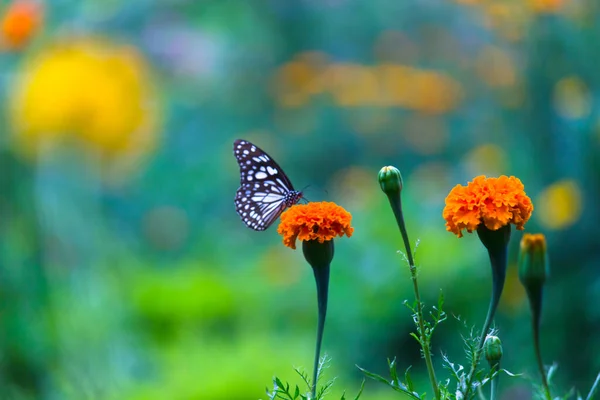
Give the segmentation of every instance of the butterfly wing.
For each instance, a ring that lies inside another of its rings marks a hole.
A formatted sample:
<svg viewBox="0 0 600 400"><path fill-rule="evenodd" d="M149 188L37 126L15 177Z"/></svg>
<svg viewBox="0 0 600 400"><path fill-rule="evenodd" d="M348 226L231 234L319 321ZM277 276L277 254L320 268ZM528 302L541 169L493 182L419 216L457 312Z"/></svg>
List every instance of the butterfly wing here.
<svg viewBox="0 0 600 400"><path fill-rule="evenodd" d="M290 199L297 203L297 194L288 178L275 161L265 152L250 142L243 140L235 140L234 145L234 153L240 168L240 187L237 191L235 200L236 210L245 224L252 229L259 231L267 229L290 204Z"/></svg>

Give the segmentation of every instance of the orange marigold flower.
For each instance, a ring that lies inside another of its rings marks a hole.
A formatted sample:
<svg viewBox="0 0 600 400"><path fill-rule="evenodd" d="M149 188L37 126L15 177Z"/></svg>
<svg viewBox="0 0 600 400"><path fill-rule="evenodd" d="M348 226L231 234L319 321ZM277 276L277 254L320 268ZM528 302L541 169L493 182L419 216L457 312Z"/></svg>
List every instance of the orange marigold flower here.
<svg viewBox="0 0 600 400"><path fill-rule="evenodd" d="M311 202L307 204L298 204L291 207L284 212L281 216L281 221L278 228L278 233L282 235L284 244L292 249L296 249L296 238L302 241L317 240L321 243L331 240L335 237L345 235L349 237L352 235L354 229L350 226L352 215L343 208L332 202Z"/></svg>
<svg viewBox="0 0 600 400"><path fill-rule="evenodd" d="M6 47L12 50L22 48L38 30L42 22L43 16L43 12L41 4L37 1L33 0L16 0L6 8L4 15L0 20L0 47Z"/></svg>
<svg viewBox="0 0 600 400"><path fill-rule="evenodd" d="M466 186L458 185L454 187L446 198L443 216L446 221L446 229L462 238L462 230L466 229L469 234L481 224L491 230L497 230L511 223L515 224L517 229L523 230L525 224L529 219L533 210L533 204L524 191L524 186L520 180L513 176L508 177L503 175L498 178L487 178L483 175L475 178Z"/></svg>

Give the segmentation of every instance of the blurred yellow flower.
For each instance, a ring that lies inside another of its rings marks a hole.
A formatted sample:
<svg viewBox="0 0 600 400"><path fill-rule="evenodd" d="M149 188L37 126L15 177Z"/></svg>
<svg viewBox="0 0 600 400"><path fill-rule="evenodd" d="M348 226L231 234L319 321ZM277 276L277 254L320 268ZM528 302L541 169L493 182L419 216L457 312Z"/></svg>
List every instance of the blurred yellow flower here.
<svg viewBox="0 0 600 400"><path fill-rule="evenodd" d="M327 89L332 96L335 103L341 107L357 107L377 104L379 96L379 85L377 76L371 68L359 64L345 63L332 64L325 73L324 79L327 83Z"/></svg>
<svg viewBox="0 0 600 400"><path fill-rule="evenodd" d="M301 107L310 100L311 96L320 94L324 90L322 79L323 72L326 68L328 64L328 59L327 55L319 52L305 52L297 56L294 60L283 65L277 71L272 82L271 88L273 93L282 107L289 108Z"/></svg>
<svg viewBox="0 0 600 400"><path fill-rule="evenodd" d="M448 112L457 107L463 95L461 85L455 80L449 76L443 73L421 70L413 78L412 87L413 93L409 99L408 108L436 114Z"/></svg>
<svg viewBox="0 0 600 400"><path fill-rule="evenodd" d="M43 148L59 146L64 143L61 139L73 139L105 156L137 156L145 154L156 145L158 124L157 99L151 83L148 66L138 51L132 47L110 43L100 39L75 39L61 42L45 49L25 64L16 82L13 93L10 114L16 145L25 155L34 156Z"/></svg>
<svg viewBox="0 0 600 400"><path fill-rule="evenodd" d="M482 172L487 175L500 175L502 171L506 170L506 167L508 156L504 150L498 145L486 143L474 148L466 154L463 161L466 169L470 171L474 175L478 172Z"/></svg>
<svg viewBox="0 0 600 400"><path fill-rule="evenodd" d="M12 50L19 49L26 45L34 34L38 31L43 19L43 9L39 2L31 0L16 0L7 6L0 19L0 49L7 49Z"/></svg>
<svg viewBox="0 0 600 400"><path fill-rule="evenodd" d="M580 217L582 212L582 196L580 187L574 180L562 180L552 184L542 191L537 199L538 209L537 219L539 223L547 229L558 230L567 228L574 224Z"/></svg>
<svg viewBox="0 0 600 400"><path fill-rule="evenodd" d="M442 114L450 111L457 107L463 96L462 86L457 80L442 72L420 69L396 63L386 62L373 66L351 63L330 63L326 54L316 52L302 53L292 61L282 65L275 74L271 84L271 91L277 102L282 108L298 108L306 106L318 96L323 95L331 99L336 106L345 108L364 107L397 107L437 114Z"/></svg>
<svg viewBox="0 0 600 400"><path fill-rule="evenodd" d="M582 79L576 76L569 76L559 80L556 84L554 90L554 106L557 112L561 117L574 120L587 118L593 109L593 100L587 85Z"/></svg>
<svg viewBox="0 0 600 400"><path fill-rule="evenodd" d="M466 5L476 5L482 3L482 0L454 0L457 2L455 3Z"/></svg>

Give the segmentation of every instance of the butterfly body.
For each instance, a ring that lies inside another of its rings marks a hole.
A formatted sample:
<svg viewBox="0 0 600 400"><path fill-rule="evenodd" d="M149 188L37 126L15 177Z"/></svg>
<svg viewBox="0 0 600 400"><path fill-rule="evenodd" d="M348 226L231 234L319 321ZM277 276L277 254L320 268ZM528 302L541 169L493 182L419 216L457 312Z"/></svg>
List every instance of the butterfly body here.
<svg viewBox="0 0 600 400"><path fill-rule="evenodd" d="M303 197L302 192L295 190L290 180L276 162L265 152L250 142L239 139L234 142L233 150L240 169L240 187L237 191L235 200L236 210L242 220L249 228L259 231L267 229L280 215L285 209L294 205Z"/></svg>

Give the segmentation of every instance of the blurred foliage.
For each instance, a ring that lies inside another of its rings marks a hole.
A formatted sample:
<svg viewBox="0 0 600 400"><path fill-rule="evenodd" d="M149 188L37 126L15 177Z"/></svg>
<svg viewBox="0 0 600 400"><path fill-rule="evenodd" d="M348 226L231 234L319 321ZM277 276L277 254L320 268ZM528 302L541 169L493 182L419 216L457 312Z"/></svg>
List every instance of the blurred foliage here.
<svg viewBox="0 0 600 400"><path fill-rule="evenodd" d="M283 247L273 228L263 233L248 230L234 213L233 198L240 179L231 144L239 136L256 143L276 158L298 188L310 185L305 194L311 200L334 200L353 213L354 236L338 245L332 270L329 312L323 348L333 360L328 374L338 377L332 393L357 393L362 377L355 364L377 373L385 372L385 359L396 357L400 370L412 363L415 386L426 381L417 346L409 335L413 324L401 301L410 296L410 278L398 253L400 239L375 178L380 166L395 164L404 175L403 200L410 237L416 241L423 300L432 305L443 287L447 311L477 325L484 319L490 287L486 254L474 236L458 240L444 229L441 213L447 191L479 174L519 176L536 208L526 231L544 233L548 240L551 277L547 287L541 339L547 363L560 364L554 382L563 389L575 386L586 392L600 366L599 264L598 235L600 180L600 52L600 3L592 0L445 0L423 1L300 0L293 2L266 0L129 0L2 0L0 12L0 399L257 399L275 375L295 386L293 366L310 366L316 317L313 279L300 254ZM504 346L504 367L536 376L527 302L515 269L519 232L511 242L511 264L496 324ZM433 359L442 374L440 351L454 360L462 354L459 326L450 320L439 328ZM503 391L506 399L529 398L529 381L515 379ZM362 399L388 399L391 394L368 381Z"/></svg>

